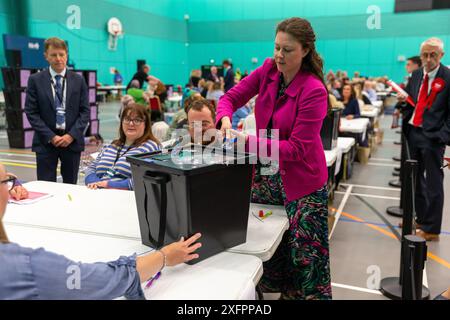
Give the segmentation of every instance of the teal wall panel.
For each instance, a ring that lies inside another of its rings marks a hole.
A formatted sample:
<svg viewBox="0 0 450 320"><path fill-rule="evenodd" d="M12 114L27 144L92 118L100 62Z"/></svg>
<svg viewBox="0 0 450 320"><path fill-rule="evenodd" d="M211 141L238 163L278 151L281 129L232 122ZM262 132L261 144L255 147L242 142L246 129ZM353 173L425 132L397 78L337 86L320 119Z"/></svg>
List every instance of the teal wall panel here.
<svg viewBox="0 0 450 320"><path fill-rule="evenodd" d="M395 0L281 0L277 1L263 0L251 0L240 2L233 0L223 0L209 1L195 0L190 2L189 8L191 17L188 27L188 40L190 44L188 51L190 68L197 68L202 64L207 64L209 59L200 60L201 52L206 51L215 56L222 54L219 60L231 58L236 66L245 69L255 68L250 61L255 54L271 56L275 30L277 23L286 17L295 16L305 17L311 22L317 37L317 49L324 59L326 69L344 69L350 72L359 71L370 76L387 75L400 82L404 75L404 62L398 62L398 56L403 55L407 57L418 54L421 42L430 36L440 36L449 47L450 23L450 10L436 10L397 14L393 13ZM380 8L381 29L368 29L367 22L372 13L366 13L370 5L376 5ZM212 43L219 44L222 48L216 52L209 51ZM443 64L450 65L450 57L446 55L443 60ZM238 47L233 48L232 42L239 43ZM260 63L265 59L258 57Z"/></svg>
<svg viewBox="0 0 450 320"><path fill-rule="evenodd" d="M111 66L119 69L127 82L136 70L136 59L145 59L152 68L151 73L167 83L184 84L187 77L187 49L185 44L187 40L186 22L182 19L171 18L183 11L182 6L171 5L176 1L112 1L102 1L78 0L76 4L81 8L81 28L72 30L67 27L66 22L68 15L65 10L74 2L70 0L60 0L56 2L48 0L29 0L30 22L30 36L46 38L56 35L69 42L70 60L75 63L76 68L98 69L98 78L101 83L112 84L113 75L109 73ZM113 16L118 17L122 22L125 33L124 38L119 38L116 52L108 50L108 35L106 27L108 19ZM167 16L160 15L167 11Z"/></svg>

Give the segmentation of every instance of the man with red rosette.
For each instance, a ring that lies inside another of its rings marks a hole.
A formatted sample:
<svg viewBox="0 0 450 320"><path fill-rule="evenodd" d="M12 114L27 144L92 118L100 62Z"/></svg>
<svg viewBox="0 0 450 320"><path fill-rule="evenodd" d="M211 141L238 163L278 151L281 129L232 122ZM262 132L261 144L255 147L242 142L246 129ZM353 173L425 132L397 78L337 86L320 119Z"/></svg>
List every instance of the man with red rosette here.
<svg viewBox="0 0 450 320"><path fill-rule="evenodd" d="M405 90L412 98L416 105L412 106L405 102L405 97L400 95L399 99L403 104L404 120L408 123L405 134L409 145L411 158L418 161L418 166L415 199L416 223L416 235L421 237L428 241L439 241L439 236L441 229L444 199L443 180L443 158L446 146L450 144L450 70L440 62L444 54L444 44L439 38L430 38L422 43L420 50L420 55L423 67L413 72L412 76Z"/></svg>

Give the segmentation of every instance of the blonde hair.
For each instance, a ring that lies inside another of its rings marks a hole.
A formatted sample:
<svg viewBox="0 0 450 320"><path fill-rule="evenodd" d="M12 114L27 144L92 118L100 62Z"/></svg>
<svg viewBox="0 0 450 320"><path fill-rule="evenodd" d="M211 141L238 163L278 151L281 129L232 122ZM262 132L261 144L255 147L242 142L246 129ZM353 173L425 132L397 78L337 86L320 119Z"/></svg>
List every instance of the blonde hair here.
<svg viewBox="0 0 450 320"><path fill-rule="evenodd" d="M0 219L0 243L9 243L9 241L5 230L3 224L3 223Z"/></svg>

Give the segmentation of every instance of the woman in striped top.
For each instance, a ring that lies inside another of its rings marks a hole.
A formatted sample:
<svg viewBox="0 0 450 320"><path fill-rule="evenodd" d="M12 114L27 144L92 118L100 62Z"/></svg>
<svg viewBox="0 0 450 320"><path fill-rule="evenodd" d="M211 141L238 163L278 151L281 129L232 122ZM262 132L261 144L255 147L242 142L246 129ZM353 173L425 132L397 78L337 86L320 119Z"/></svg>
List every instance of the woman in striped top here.
<svg viewBox="0 0 450 320"><path fill-rule="evenodd" d="M126 160L126 156L150 152L158 150L161 147L159 142L152 133L150 116L146 106L134 103L131 103L124 108L121 117L121 124L119 130L119 138L113 141L111 144L104 147L96 159L88 168L86 174L85 183L89 189L108 188L132 190L133 186L130 164Z"/></svg>

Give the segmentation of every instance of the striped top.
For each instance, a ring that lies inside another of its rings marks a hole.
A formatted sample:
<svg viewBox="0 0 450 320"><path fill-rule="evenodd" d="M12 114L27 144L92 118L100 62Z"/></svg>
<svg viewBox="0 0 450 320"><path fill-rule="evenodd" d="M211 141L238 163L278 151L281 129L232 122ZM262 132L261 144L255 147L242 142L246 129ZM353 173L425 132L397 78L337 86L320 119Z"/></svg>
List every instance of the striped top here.
<svg viewBox="0 0 450 320"><path fill-rule="evenodd" d="M160 148L155 141L148 140L139 146L130 148L128 145L118 146L111 144L104 146L98 156L89 166L86 171L85 185L106 180L108 181L108 188L133 190L133 186L131 168L130 164L126 160L126 156L134 155L156 151Z"/></svg>

